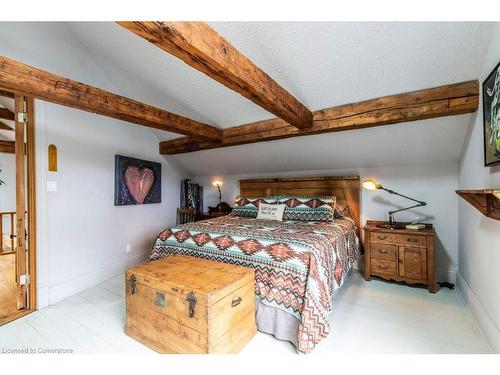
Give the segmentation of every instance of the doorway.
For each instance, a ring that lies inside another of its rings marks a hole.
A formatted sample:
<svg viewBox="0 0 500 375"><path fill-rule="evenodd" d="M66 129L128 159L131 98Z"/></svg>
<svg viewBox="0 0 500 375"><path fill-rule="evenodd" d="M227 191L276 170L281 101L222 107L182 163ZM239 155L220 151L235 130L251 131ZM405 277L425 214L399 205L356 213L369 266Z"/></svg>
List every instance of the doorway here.
<svg viewBox="0 0 500 375"><path fill-rule="evenodd" d="M0 88L0 325L22 316L36 309L35 224L35 215L34 124L33 99L22 95L17 95Z"/></svg>

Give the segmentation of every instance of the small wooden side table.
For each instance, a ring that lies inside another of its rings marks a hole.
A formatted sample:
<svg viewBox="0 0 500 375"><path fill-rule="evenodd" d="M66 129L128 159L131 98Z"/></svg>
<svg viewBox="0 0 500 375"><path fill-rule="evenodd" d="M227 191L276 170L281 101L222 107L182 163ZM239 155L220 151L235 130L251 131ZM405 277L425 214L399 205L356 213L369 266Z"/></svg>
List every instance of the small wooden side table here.
<svg viewBox="0 0 500 375"><path fill-rule="evenodd" d="M435 268L435 234L432 224L426 224L426 228L420 230L379 228L376 224L383 224L384 222L369 220L364 227L365 261L364 278L369 281L372 275L386 279L405 282L411 284L423 284L427 286L430 293L436 293Z"/></svg>

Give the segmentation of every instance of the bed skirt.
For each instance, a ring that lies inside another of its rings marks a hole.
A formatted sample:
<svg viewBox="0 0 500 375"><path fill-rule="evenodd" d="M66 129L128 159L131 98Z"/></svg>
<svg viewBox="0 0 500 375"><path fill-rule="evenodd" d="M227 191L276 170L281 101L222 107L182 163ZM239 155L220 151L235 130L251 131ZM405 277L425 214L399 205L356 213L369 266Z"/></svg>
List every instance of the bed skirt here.
<svg viewBox="0 0 500 375"><path fill-rule="evenodd" d="M262 332L273 335L277 339L291 342L296 349L299 346L297 341L298 337L299 321L296 317L280 309L263 304L258 297L255 298L256 310L256 319L257 329Z"/></svg>

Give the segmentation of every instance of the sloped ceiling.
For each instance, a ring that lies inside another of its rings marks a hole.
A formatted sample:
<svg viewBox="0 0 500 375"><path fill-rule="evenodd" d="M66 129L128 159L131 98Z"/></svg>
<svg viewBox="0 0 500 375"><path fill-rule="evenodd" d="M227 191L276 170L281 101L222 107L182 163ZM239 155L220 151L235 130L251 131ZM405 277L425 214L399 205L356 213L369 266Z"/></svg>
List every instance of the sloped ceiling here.
<svg viewBox="0 0 500 375"><path fill-rule="evenodd" d="M388 95L478 78L491 24L485 23L255 23L224 22L211 25L278 82L312 110ZM301 170L307 169L346 168L413 163L456 162L459 155L472 114L369 129L296 138L172 156L190 175L203 175ZM270 118L274 116L177 59L113 23L70 23L69 27L122 94L222 128ZM154 131L160 140L176 138L176 134Z"/></svg>

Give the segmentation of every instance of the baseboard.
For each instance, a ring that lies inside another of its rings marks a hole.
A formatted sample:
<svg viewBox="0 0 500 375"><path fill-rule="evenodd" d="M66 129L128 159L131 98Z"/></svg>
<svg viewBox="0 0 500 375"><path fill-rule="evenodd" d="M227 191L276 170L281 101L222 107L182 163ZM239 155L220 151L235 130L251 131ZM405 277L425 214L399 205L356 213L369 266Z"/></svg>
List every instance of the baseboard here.
<svg viewBox="0 0 500 375"><path fill-rule="evenodd" d="M48 288L48 296L45 300L51 305L93 286L94 286L108 279L118 275L126 269L142 262L146 259L148 254L142 253L131 257L123 259L117 262L95 270L63 283ZM39 305L39 308L44 307Z"/></svg>
<svg viewBox="0 0 500 375"><path fill-rule="evenodd" d="M39 287L38 289L37 302L37 307L35 308L39 309L45 307L49 305L49 291L48 287Z"/></svg>
<svg viewBox="0 0 500 375"><path fill-rule="evenodd" d="M472 317L488 343L492 352L498 354L500 353L500 332L492 320L487 313L478 299L459 271L457 274L457 287L465 301L466 304Z"/></svg>
<svg viewBox="0 0 500 375"><path fill-rule="evenodd" d="M457 276L457 274L455 270L436 269L436 281L439 282L445 281L451 283L456 284Z"/></svg>

